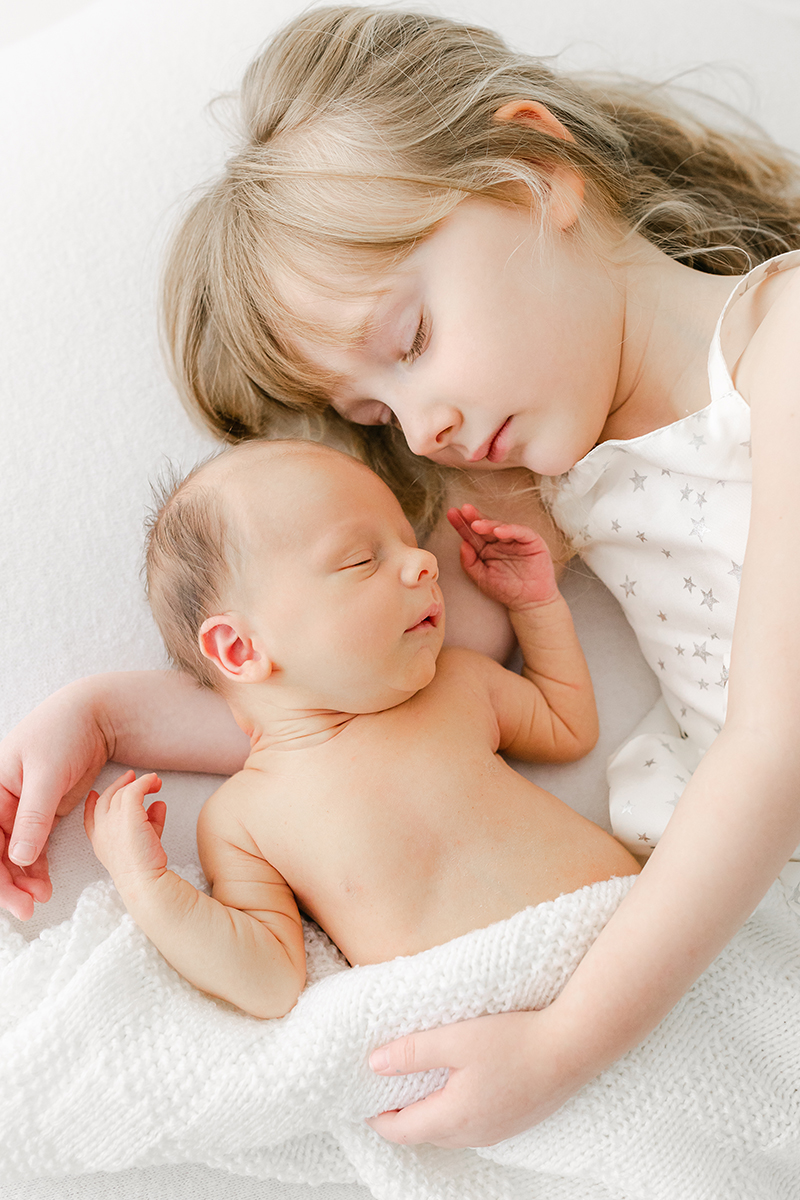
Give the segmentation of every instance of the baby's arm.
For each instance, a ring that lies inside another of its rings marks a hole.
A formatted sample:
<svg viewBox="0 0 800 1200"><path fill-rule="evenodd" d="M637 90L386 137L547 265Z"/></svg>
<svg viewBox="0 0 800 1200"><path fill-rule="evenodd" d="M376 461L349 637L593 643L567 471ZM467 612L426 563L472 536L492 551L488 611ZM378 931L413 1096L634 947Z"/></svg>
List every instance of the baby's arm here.
<svg viewBox="0 0 800 1200"><path fill-rule="evenodd" d="M107 759L137 766L200 771L229 775L240 769L249 751L249 740L236 725L223 698L200 687L177 670L100 674L69 684L37 706L0 744L0 904L22 919L31 917L35 900L47 901L51 890L44 848L55 816L64 816L81 800Z"/></svg>
<svg viewBox="0 0 800 1200"><path fill-rule="evenodd" d="M439 582L444 594L447 612L445 644L473 649L501 662L506 662L515 647L515 636L505 607L479 589L463 571L460 561L460 538L445 514L424 544L435 555L439 564ZM537 489L531 488L531 477L528 471L505 470L499 473L470 475L457 471L447 488L450 505L458 507L468 503L485 510L501 509L507 521L531 528L543 537L556 563L556 574L568 556L562 535L542 506Z"/></svg>
<svg viewBox="0 0 800 1200"><path fill-rule="evenodd" d="M171 965L193 985L262 1018L283 1016L295 1003L305 981L305 958L302 925L293 893L278 872L266 861L221 798L221 788L203 810L198 827L198 842L203 867L213 886L209 897L167 868L167 858L160 841L166 807L158 800L145 810L143 797L160 789L160 779L152 774L135 779L131 771L121 777L100 796L91 792L85 807L85 825L96 854L108 870L131 916ZM236 777L223 787L236 792Z"/></svg>
<svg viewBox="0 0 800 1200"><path fill-rule="evenodd" d="M599 728L590 674L576 634L568 606L558 590L551 555L542 537L525 526L509 524L483 517L472 504L449 510L448 519L462 538L461 565L481 591L506 607L523 656L522 678L511 672L498 670L490 675L492 696L500 725L502 748L515 757L539 761L569 761L581 757L595 745Z"/></svg>

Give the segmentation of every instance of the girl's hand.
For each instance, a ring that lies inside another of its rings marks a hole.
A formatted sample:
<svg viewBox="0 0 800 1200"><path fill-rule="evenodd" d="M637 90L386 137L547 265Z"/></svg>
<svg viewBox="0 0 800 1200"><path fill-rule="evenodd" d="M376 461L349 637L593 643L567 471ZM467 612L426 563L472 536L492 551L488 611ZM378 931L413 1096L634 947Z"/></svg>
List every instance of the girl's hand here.
<svg viewBox="0 0 800 1200"><path fill-rule="evenodd" d="M162 875L167 869L167 856L161 842L167 807L162 801L155 801L145 810L144 797L160 790L162 781L153 772L137 778L132 770L121 776L100 795L93 790L87 797L84 813L84 825L96 855L109 872L120 893L128 886L150 881Z"/></svg>
<svg viewBox="0 0 800 1200"><path fill-rule="evenodd" d="M400 1111L382 1113L368 1122L381 1136L392 1142L414 1144L424 1142L447 1148L488 1146L520 1133L551 1115L595 1073L571 1059L569 1038L561 1027L560 1015L555 1004L543 1010L490 1015L410 1035L375 1051L370 1058L371 1068L381 1075L407 1074L442 1067L450 1068L446 1086Z"/></svg>
<svg viewBox="0 0 800 1200"><path fill-rule="evenodd" d="M90 691L83 682L67 686L44 701L0 742L0 905L24 921L32 917L35 901L46 902L52 894L45 847L51 829L57 818L67 814L84 796L88 788L111 754L107 734L95 710Z"/></svg>
<svg viewBox="0 0 800 1200"><path fill-rule="evenodd" d="M460 508L451 508L447 514L448 520L462 538L461 563L465 572L484 593L504 605L512 612L552 601L558 595L551 555L543 538L526 526L508 524L484 517L472 504L465 504Z"/></svg>

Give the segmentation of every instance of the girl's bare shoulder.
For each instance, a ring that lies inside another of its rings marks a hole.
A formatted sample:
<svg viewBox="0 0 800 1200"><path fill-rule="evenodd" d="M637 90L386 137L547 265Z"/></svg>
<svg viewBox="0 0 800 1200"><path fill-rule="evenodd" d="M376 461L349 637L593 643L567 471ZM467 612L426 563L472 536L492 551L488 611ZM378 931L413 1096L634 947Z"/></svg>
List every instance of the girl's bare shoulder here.
<svg viewBox="0 0 800 1200"><path fill-rule="evenodd" d="M736 368L734 379L737 389L753 408L769 409L774 401L779 403L783 392L796 398L800 387L800 265L776 273L768 278L754 291L753 330Z"/></svg>

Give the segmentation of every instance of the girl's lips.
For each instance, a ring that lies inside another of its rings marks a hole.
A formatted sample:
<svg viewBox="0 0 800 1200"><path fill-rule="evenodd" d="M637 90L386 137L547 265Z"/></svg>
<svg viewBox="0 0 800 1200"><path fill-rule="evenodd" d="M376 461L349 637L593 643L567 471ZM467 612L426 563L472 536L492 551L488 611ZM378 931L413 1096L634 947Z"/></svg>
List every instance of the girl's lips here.
<svg viewBox="0 0 800 1200"><path fill-rule="evenodd" d="M509 417L479 449L467 460L472 463L486 460L493 463L501 462L508 453L508 447L504 444L506 440L504 436L513 418Z"/></svg>
<svg viewBox="0 0 800 1200"><path fill-rule="evenodd" d="M509 417L497 432L487 452L486 457L489 462L496 463L501 463L506 457L510 449L509 442L509 430L513 417Z"/></svg>

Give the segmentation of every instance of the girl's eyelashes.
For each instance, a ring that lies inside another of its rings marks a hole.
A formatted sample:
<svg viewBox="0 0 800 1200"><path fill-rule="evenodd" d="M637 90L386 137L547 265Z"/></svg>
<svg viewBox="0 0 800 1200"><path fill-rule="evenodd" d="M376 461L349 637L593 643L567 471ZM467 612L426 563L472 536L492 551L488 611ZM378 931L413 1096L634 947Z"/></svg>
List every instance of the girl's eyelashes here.
<svg viewBox="0 0 800 1200"><path fill-rule="evenodd" d="M430 334L430 323L425 313L423 313L420 318L414 338L410 347L402 357L401 361L407 365L411 365L426 349Z"/></svg>

